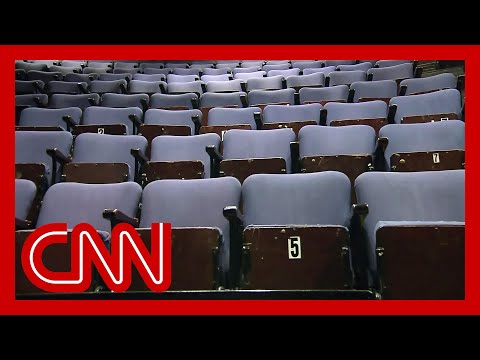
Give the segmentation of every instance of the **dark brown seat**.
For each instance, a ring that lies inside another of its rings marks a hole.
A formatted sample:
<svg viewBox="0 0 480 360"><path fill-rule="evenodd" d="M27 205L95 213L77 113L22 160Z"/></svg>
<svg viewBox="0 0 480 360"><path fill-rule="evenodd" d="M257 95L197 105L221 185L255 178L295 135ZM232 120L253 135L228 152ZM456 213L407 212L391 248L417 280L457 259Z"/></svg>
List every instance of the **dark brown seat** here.
<svg viewBox="0 0 480 360"><path fill-rule="evenodd" d="M146 159L141 162L143 170L142 177L142 184L145 185L155 180L168 179L194 179L209 178L211 175L211 160L206 150L206 146L212 146L218 151L220 144L220 137L216 134L204 134L193 136L168 136L166 135L155 138L152 143L152 150L150 160Z"/></svg>
<svg viewBox="0 0 480 360"><path fill-rule="evenodd" d="M385 163L377 165L380 171L383 169L397 172L414 171L432 171L461 169L465 169L465 126L463 122L458 120L445 121L430 123L400 124L390 124L382 128L380 132L380 138L378 142L377 159Z"/></svg>
<svg viewBox="0 0 480 360"><path fill-rule="evenodd" d="M378 101L373 101L354 103L347 103L343 104L335 103L328 103L322 111L320 122L321 125L335 126L358 125L368 125L375 129L377 136L381 128L387 124L387 106L385 102L376 100Z"/></svg>
<svg viewBox="0 0 480 360"><path fill-rule="evenodd" d="M445 170L439 171L405 172L372 172L363 174L358 177L355 184L358 203L367 205L367 213L362 221L365 228L365 235L364 249L367 260L366 268L369 281L363 285L374 288L386 299L427 299L444 300L465 299L465 224L464 220L465 190L465 170Z"/></svg>
<svg viewBox="0 0 480 360"><path fill-rule="evenodd" d="M223 151L223 155L221 155L212 148L208 149L216 170L215 173L221 176L234 176L242 182L249 176L256 173L290 173L292 168L291 143L295 141L295 135L292 129L279 129L266 131L262 130L251 130L247 131L243 130L234 129L228 131L224 134Z"/></svg>
<svg viewBox="0 0 480 360"><path fill-rule="evenodd" d="M356 178L364 172L373 170L373 156L375 152L376 140L376 135L374 131L370 126L360 125L353 126L334 127L322 126L307 126L301 129L299 137L299 146L300 172L306 173L326 171L338 171L347 175L350 180L352 189L352 203L355 203L355 194L353 187Z"/></svg>
<svg viewBox="0 0 480 360"><path fill-rule="evenodd" d="M72 158L67 158L58 152L53 152L52 156L64 165L64 170L62 176L63 180L69 182L78 182L95 184L104 183L114 183L128 181L137 181L139 169L137 157L145 153L147 145L147 141L143 136L135 135L112 135L93 133L82 133L75 138Z"/></svg>
<svg viewBox="0 0 480 360"><path fill-rule="evenodd" d="M393 124L412 123L419 123L454 119L463 120L462 112L461 93L456 89L446 89L418 95L412 95L398 96L391 99L389 113L389 123Z"/></svg>
<svg viewBox="0 0 480 360"><path fill-rule="evenodd" d="M170 222L172 226L172 281L169 290L211 290L228 287L229 283L231 235L231 231L228 220L223 216L222 211L226 206L238 206L240 198L241 187L239 181L231 177L214 179L172 180L153 181L144 187L142 206L142 214L138 231L148 246L149 229L154 222ZM132 282L131 290L141 289L145 291L145 286L137 276L138 281ZM183 204L175 207L171 204Z"/></svg>
<svg viewBox="0 0 480 360"><path fill-rule="evenodd" d="M71 256L71 231L78 223L87 223L93 226L99 233L106 246L109 244L109 234L111 230L111 221L102 215L106 209L113 209L123 214L124 219L129 218L133 219L137 213L142 191L141 187L133 182L114 184L84 184L67 182L52 185L45 194L37 222L30 224L29 229L38 228L47 224L60 223L67 223L67 243L52 243L44 249L42 256L43 264L51 271L72 271ZM15 231L15 294L46 292L32 284L24 272L21 259L23 246L27 238L33 230ZM92 266L92 282L86 291L93 291L102 286L104 287L103 282L94 266Z"/></svg>
<svg viewBox="0 0 480 360"><path fill-rule="evenodd" d="M240 218L244 225L242 248L240 252L240 270L239 287L247 289L289 290L296 289L343 289L353 286L350 246L351 238L348 226L350 222L350 181L343 173L327 171L322 173L277 175L271 174L259 174L250 176L242 185L243 216L236 210L230 209L230 219Z"/></svg>

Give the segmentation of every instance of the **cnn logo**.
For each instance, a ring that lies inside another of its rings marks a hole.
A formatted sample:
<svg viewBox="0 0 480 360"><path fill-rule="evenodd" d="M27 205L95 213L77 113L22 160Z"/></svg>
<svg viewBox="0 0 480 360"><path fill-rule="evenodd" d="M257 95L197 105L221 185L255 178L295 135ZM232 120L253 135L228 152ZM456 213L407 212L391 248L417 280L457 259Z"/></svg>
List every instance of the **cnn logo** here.
<svg viewBox="0 0 480 360"><path fill-rule="evenodd" d="M133 226L123 223L116 225L111 232L110 251L97 231L90 224L82 223L77 225L72 229L70 237L70 271L53 271L47 268L43 261L43 255L49 246L60 244L66 245L68 241L67 223L53 223L41 227L32 232L24 242L21 252L21 264L25 275L33 285L47 292L83 292L88 290L92 282L92 266L93 264L107 287L114 292L123 292L129 289L132 279L132 263L147 287L154 292L163 292L169 288L171 281L171 223L153 223L151 229L150 252Z"/></svg>

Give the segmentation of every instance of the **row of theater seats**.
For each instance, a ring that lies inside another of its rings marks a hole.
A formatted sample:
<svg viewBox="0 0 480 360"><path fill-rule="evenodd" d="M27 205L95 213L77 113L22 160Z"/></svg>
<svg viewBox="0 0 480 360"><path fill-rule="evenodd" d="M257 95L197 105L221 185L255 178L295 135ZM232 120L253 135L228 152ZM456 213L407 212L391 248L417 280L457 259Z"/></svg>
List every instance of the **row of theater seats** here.
<svg viewBox="0 0 480 360"><path fill-rule="evenodd" d="M378 141L374 128L364 125L356 125L336 127L325 127L314 125L306 125L299 131L298 141L293 129L253 130L230 129L225 133L223 139L218 134L212 133L190 136L176 136L166 135L156 136L150 144L143 135L106 135L95 133L85 133L77 135L74 142L72 134L66 131L17 131L15 135L15 152L18 176L32 175L34 163L37 170L36 183L48 185L59 181L108 182L137 181L143 185L154 180L170 178L206 178L230 175L242 181L252 174L262 172L280 173L311 172L330 170L338 170L348 174L352 181L363 172L372 170L383 171L413 171L458 169L465 167L465 147L464 122L456 120L429 123L409 124L390 124L381 128Z"/></svg>
<svg viewBox="0 0 480 360"><path fill-rule="evenodd" d="M64 82L51 82L46 91L42 81L16 81L16 106L24 105L57 108L69 106L79 106L83 108L105 102L110 102L111 95L104 101L103 94L122 94L131 96L117 96L112 98L127 99L122 101L139 103L144 109L148 107L183 106L190 108L199 106L209 106L204 103L216 98L218 102L223 101L227 105L245 106L279 102L283 102L291 104L301 104L309 102L319 102L324 104L328 101L347 102L360 102L378 99L383 100L388 103L390 99L397 96L397 84L394 80L364 81L357 81L323 87L323 81L315 85L297 84L290 86L284 84L284 77L249 79L246 83L233 81L212 81L205 84L197 81L192 86L187 83L173 83L178 85L175 90L173 84L169 85L167 94L167 84L160 81L150 81L132 80L127 84L126 80L103 81L93 81L88 85L84 83ZM457 78L452 74L439 74L428 78L408 79L401 82L400 95L409 95L457 87ZM174 96L192 94L190 99ZM172 99L169 104L161 104L168 98ZM41 93L36 88L41 88L49 94ZM270 94L266 96L265 92L269 90ZM176 105L171 104L177 98ZM231 96L218 96L229 94ZM76 101L78 105L71 103Z"/></svg>
<svg viewBox="0 0 480 360"><path fill-rule="evenodd" d="M143 71L146 68L156 68L160 69L167 68L175 68L192 69L197 68L202 70L210 68L230 68L241 67L245 68L252 67L274 66L290 64L294 67L304 68L313 67L319 67L345 65L352 65L362 63L370 63L374 67L388 67L405 63L412 61L408 60L24 60L18 62L24 65L28 63L27 65L34 66L36 70L47 69L52 66L59 66L77 68L77 69L86 67L97 68L122 68L126 69L139 68Z"/></svg>
<svg viewBox="0 0 480 360"><path fill-rule="evenodd" d="M100 184L61 183L52 186L45 195L36 226L66 221L70 229L82 221L92 224L108 243L111 227L118 222L127 222L136 227L146 244L150 244L149 229L154 222L171 222L173 227L172 264L172 290L259 289L327 289L374 288L385 298L404 299L420 298L461 299L464 295L464 170L450 170L441 172L369 173L360 175L354 183L358 202L352 209L350 194L351 185L348 177L339 172L332 171L310 174L254 174L242 184L233 177L190 180L160 180L152 182L143 189L136 183ZM16 179L16 215L20 217L27 213L37 189L31 181ZM68 258L67 248L50 252L44 261L53 264L57 272L65 264L59 258ZM17 293L36 291L19 271L17 278ZM146 286L137 275L130 287L130 291L146 291ZM21 245L30 231L17 231L17 247ZM102 286L101 282L91 286Z"/></svg>
<svg viewBox="0 0 480 360"><path fill-rule="evenodd" d="M187 62L183 61L134 61L99 61L65 60L26 60L24 61L16 61L15 67L19 74L30 71L37 71L60 72L61 74L74 73L96 74L113 73L129 73L133 74L140 73L164 74L165 75L173 73L179 75L220 75L225 73L263 71L267 72L273 70L286 70L297 67L301 72L307 69L315 69L327 67L333 67L339 70L368 70L372 68L383 68L406 64L411 64L416 68L417 62L408 60L266 60L243 61L239 60L220 61L216 60L196 61Z"/></svg>
<svg viewBox="0 0 480 360"><path fill-rule="evenodd" d="M341 69L341 65L322 68L304 69L303 74L299 75L301 69L277 70L271 70L268 75L273 76L263 77L268 74L263 71L244 72L250 68L236 68L243 71L231 75L227 74L217 75L202 75L203 81L198 75L156 74L113 74L107 73L98 75L71 73L65 74L30 70L26 80L17 80L16 89L17 95L37 94L41 95L68 94L80 94L91 93L101 95L105 93L143 94L165 93L174 94L194 93L199 96L207 92L249 92L253 90L270 90L293 89L298 93L302 87L319 87L345 85L350 86L351 93L345 100L353 101L356 85L352 87L353 83L364 83L367 79L376 83L373 89L380 87L376 92L383 92L383 99L399 95L419 93L439 89L462 87L462 77L458 78L452 74L442 74L431 77L426 80L414 79L413 63L406 63L399 65L375 69L383 73L376 76L367 76L367 72L361 70L341 71L334 71ZM24 96L17 99L25 101L30 98L36 99L42 104L46 103L45 96ZM372 97L357 91L357 98ZM399 88L393 86L391 80L395 80ZM344 66L358 66L371 63L364 63L357 65L342 65ZM229 78L235 76L235 81ZM379 82L390 80L384 83Z"/></svg>
<svg viewBox="0 0 480 360"><path fill-rule="evenodd" d="M355 70L365 64L353 65L346 70L342 65L301 70L297 68L282 70L259 71L255 68L235 68L230 74L227 69L223 69L224 74L212 75L199 75L200 69L190 75L168 74L115 73L89 74L50 72L31 70L17 79L17 93L45 93L49 94L62 93L68 93L72 94L93 92L100 93L110 92L117 93L154 93L159 92L166 93L195 92L199 94L205 92L248 91L259 89L266 89L299 88L305 86L322 86L349 85L355 82L368 81L397 80L398 84L404 79L410 79L415 76L412 63L408 63L381 69ZM448 85L453 81L457 81L456 77L451 74L448 78L444 76L442 82ZM408 82L401 85L408 86Z"/></svg>
<svg viewBox="0 0 480 360"><path fill-rule="evenodd" d="M120 67L113 63L100 63L103 69L96 66L92 69L110 71L112 66L115 65L115 73L102 72L96 73L82 73L83 66L73 67L51 65L52 61L31 63L27 62L17 62L18 93L32 92L61 93L80 93L91 92L95 93L114 92L146 93L167 92L167 82L175 85L168 89L168 93L178 93L193 92L199 95L206 91L217 92L248 91L258 89L281 89L286 87L298 90L305 86L314 87L347 84L367 80L379 81L386 80L396 80L398 84L405 79L417 78L421 76L421 68L415 68L415 63L410 61L392 60L388 61L367 61L354 65L355 61L278 61L272 64L258 61L252 62L230 63L233 67L212 68L207 66L219 66L223 64L206 63L185 68L188 64L180 62L176 68L150 68L142 66L150 63L120 63L126 69L124 73L119 73ZM435 80L440 88L449 88L455 86L456 77L451 74L443 75ZM408 80L402 86L399 94L419 92L415 88L415 81L410 81L411 90L407 90ZM275 78L263 79L267 75ZM155 70L153 74L146 70ZM127 69L124 64L131 64ZM236 78L232 83L229 78ZM155 63L161 67L163 63ZM126 85L133 79L133 83Z"/></svg>
<svg viewBox="0 0 480 360"><path fill-rule="evenodd" d="M100 98L99 94L71 95L56 95L52 97L56 109L36 108L27 104L18 113L17 126L30 128L35 127L50 127L69 130L68 126L100 124L104 125L125 124L124 134L134 134L142 124L185 126L192 128L192 134L198 134L201 126L232 125L250 125L252 129L260 129L264 124L312 121L321 125L333 125L336 121L349 120L363 120L378 129L387 123L407 123L437 121L443 119L457 119L464 120L464 111L460 92L455 89L446 89L418 95L397 96L384 101L374 98L367 102L353 103L345 103L339 100L342 96L348 96L347 86L329 88L305 88L300 90L306 97L302 105L296 105L293 96L282 99L284 90L254 90L247 95L242 93L202 94L199 105L195 94L170 95L166 94L142 95L103 94L101 98L101 110L97 105ZM212 108L236 108L229 111L229 116L217 121L208 118ZM263 109L263 119L240 115L249 113L253 108L260 117ZM241 111L237 108L245 108L251 109ZM68 123L64 119L65 115L69 117ZM199 126L194 130L194 122Z"/></svg>

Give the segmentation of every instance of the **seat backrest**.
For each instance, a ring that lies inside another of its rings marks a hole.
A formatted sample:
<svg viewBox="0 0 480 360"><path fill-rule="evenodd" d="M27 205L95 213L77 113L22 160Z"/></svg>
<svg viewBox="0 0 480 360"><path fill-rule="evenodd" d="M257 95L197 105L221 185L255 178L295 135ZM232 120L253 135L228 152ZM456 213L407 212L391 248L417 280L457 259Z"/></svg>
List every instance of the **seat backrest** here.
<svg viewBox="0 0 480 360"><path fill-rule="evenodd" d="M408 172L368 172L361 175L356 179L355 188L359 203L367 203L369 210L366 220L366 227L370 235L378 221L465 221L465 170L445 170L443 171Z"/></svg>
<svg viewBox="0 0 480 360"><path fill-rule="evenodd" d="M42 80L15 80L15 93L16 95L25 94L35 94L43 92L45 85Z"/></svg>
<svg viewBox="0 0 480 360"><path fill-rule="evenodd" d="M281 65L290 64L290 60L266 60L265 63L265 65Z"/></svg>
<svg viewBox="0 0 480 360"><path fill-rule="evenodd" d="M348 98L349 89L347 85L339 85L335 86L322 88L314 88L304 87L299 90L300 103L302 104L308 101L315 101L338 100L343 100L346 102Z"/></svg>
<svg viewBox="0 0 480 360"><path fill-rule="evenodd" d="M15 164L26 164L37 163L46 165L48 183L52 182L52 176L51 172L52 166L52 159L45 150L57 148L66 156L70 156L73 139L72 133L65 131L15 131Z"/></svg>
<svg viewBox="0 0 480 360"><path fill-rule="evenodd" d="M15 69L22 69L26 71L34 70L37 71L48 71L48 67L46 64L40 63L34 63L22 61L15 61Z"/></svg>
<svg viewBox="0 0 480 360"><path fill-rule="evenodd" d="M261 77L266 76L266 72L261 70L261 68L259 67L253 67L243 68L237 67L232 69L232 72L234 76L238 74L244 74L251 73L252 75L252 77ZM250 75L246 75L244 76L248 76Z"/></svg>
<svg viewBox="0 0 480 360"><path fill-rule="evenodd" d="M114 94L122 94L122 86L125 90L127 87L127 80L123 79L118 80L95 80L90 82L89 87L90 92L93 92L99 94L111 93Z"/></svg>
<svg viewBox="0 0 480 360"><path fill-rule="evenodd" d="M354 65L356 61L354 60L325 60L325 65L326 67L331 66L336 66L334 67L341 65Z"/></svg>
<svg viewBox="0 0 480 360"><path fill-rule="evenodd" d="M228 269L229 263L229 247L230 241L229 222L223 215L223 209L227 206L239 206L241 191L240 181L232 177L221 177L221 178L187 180L159 180L151 182L144 188L140 224L140 228L150 228L153 222L170 222L173 227L211 227L218 228L223 236L224 250L220 264L224 269Z"/></svg>
<svg viewBox="0 0 480 360"><path fill-rule="evenodd" d="M231 73L228 68L205 68L203 71L203 75L216 75L229 74Z"/></svg>
<svg viewBox="0 0 480 360"><path fill-rule="evenodd" d="M270 104L281 103L287 103L291 105L295 105L295 91L292 87L287 89L273 90L253 90L248 93L248 101L250 105Z"/></svg>
<svg viewBox="0 0 480 360"><path fill-rule="evenodd" d="M332 72L336 70L336 66L325 66L327 67L320 68L314 67L316 68L305 68L303 71L303 75L308 75L314 73L322 73L326 76L327 76Z"/></svg>
<svg viewBox="0 0 480 360"><path fill-rule="evenodd" d="M137 107L117 108L113 108L97 106L93 106L85 109L83 116L83 125L95 125L118 124L125 124L127 129L127 135L133 135L133 123L128 116L135 115L138 120L141 120L143 116L143 113L141 109Z"/></svg>
<svg viewBox="0 0 480 360"><path fill-rule="evenodd" d="M105 81L121 80L125 80L128 82L133 79L133 75L129 73L101 73L103 74L98 74L98 80Z"/></svg>
<svg viewBox="0 0 480 360"><path fill-rule="evenodd" d="M264 65L264 61L260 60L243 60L240 65L242 68L257 67L261 67Z"/></svg>
<svg viewBox="0 0 480 360"><path fill-rule="evenodd" d="M397 83L393 80L379 80L377 81L361 81L355 82L350 85L350 89L354 89L355 93L354 94L353 102L358 102L360 98L391 98L397 96Z"/></svg>
<svg viewBox="0 0 480 360"><path fill-rule="evenodd" d="M100 98L99 94L93 93L89 94L80 94L76 95L64 94L54 94L50 97L50 101L49 108L55 108L78 107L82 109L82 110L90 106L94 106L100 104Z"/></svg>
<svg viewBox="0 0 480 360"><path fill-rule="evenodd" d="M102 214L105 209L117 209L131 217L136 217L139 203L141 198L142 190L140 185L133 182L129 182L110 184L86 184L70 182L58 183L50 187L44 197L37 222L37 227L51 223L66 223L69 229L80 223L88 223L98 230L102 231L111 232L111 227L110 220L103 218Z"/></svg>
<svg viewBox="0 0 480 360"><path fill-rule="evenodd" d="M220 75L202 75L200 79L202 81L206 83L206 84L210 81L227 81L231 80L231 75L229 74L222 74Z"/></svg>
<svg viewBox="0 0 480 360"><path fill-rule="evenodd" d="M193 135L195 131L194 121L193 123L192 117L197 116L200 123L202 119L202 113L199 109L185 110L175 110L153 109L149 109L145 114L144 120L144 124L149 125L165 125L188 126L191 128L191 134Z"/></svg>
<svg viewBox="0 0 480 360"><path fill-rule="evenodd" d="M337 103L331 102L326 104L324 108L327 110L327 125L329 125L331 121L338 120L365 119L387 118L387 105L384 101L378 100L360 103Z"/></svg>
<svg viewBox="0 0 480 360"><path fill-rule="evenodd" d="M135 159L131 153L131 149L139 149L145 154L147 146L147 140L143 136L137 135L113 135L93 133L81 133L75 139L72 161L74 163L125 163L129 165L129 180L134 181Z"/></svg>
<svg viewBox="0 0 480 360"><path fill-rule="evenodd" d="M243 105L241 98L247 96L245 92L220 93L214 93L208 92L200 95L200 107L206 107L229 106L237 106L242 107Z"/></svg>
<svg viewBox="0 0 480 360"><path fill-rule="evenodd" d="M401 123L402 117L407 116L434 114L441 114L454 113L458 115L458 119L461 119L461 93L456 89L447 89L425 94L401 96L395 97L390 100L390 105L397 105L397 108L394 119L395 123Z"/></svg>
<svg viewBox="0 0 480 360"><path fill-rule="evenodd" d="M413 70L413 63L403 63L403 64L392 66L380 68L372 68L367 71L367 76L371 74L373 75L372 81L392 79L395 80L400 79L413 78L414 75Z"/></svg>
<svg viewBox="0 0 480 360"><path fill-rule="evenodd" d="M278 90L283 88L283 83L284 77L280 75L275 76L256 78L249 78L247 81L247 91L256 90Z"/></svg>
<svg viewBox="0 0 480 360"><path fill-rule="evenodd" d="M69 81L50 81L47 87L48 93L53 94L83 94L87 92L88 82L76 82L76 83ZM82 87L83 89L79 88Z"/></svg>
<svg viewBox="0 0 480 360"><path fill-rule="evenodd" d="M296 140L296 136L293 130L289 128L281 128L283 129L265 130L250 130L250 131L231 129L224 134L223 155L224 159L241 159L264 158L282 158L286 160L287 173L291 173L291 156L290 143Z"/></svg>
<svg viewBox="0 0 480 360"><path fill-rule="evenodd" d="M264 71L246 72L235 72L234 70L234 79L239 79L247 81L248 80L254 78L261 78L266 77L266 74L268 74Z"/></svg>
<svg viewBox="0 0 480 360"><path fill-rule="evenodd" d="M189 64L185 62L169 61L170 62L166 62L165 65L166 68L173 68L171 69L178 68L189 68Z"/></svg>
<svg viewBox="0 0 480 360"><path fill-rule="evenodd" d="M104 93L101 98L101 106L108 107L134 107L143 108L142 102L148 105L149 101L149 96L146 94L122 94Z"/></svg>
<svg viewBox="0 0 480 360"><path fill-rule="evenodd" d="M410 60L379 60L374 64L379 68L389 67L408 63L412 63L412 61Z"/></svg>
<svg viewBox="0 0 480 360"><path fill-rule="evenodd" d="M324 86L325 84L325 75L322 73L311 73L313 74L305 75L298 75L300 76L291 75L286 77L287 87L291 87L312 86Z"/></svg>
<svg viewBox="0 0 480 360"><path fill-rule="evenodd" d="M284 63L282 64L269 64L263 65L262 70L268 73L269 71L276 70L286 70L290 69L290 64L288 63Z"/></svg>
<svg viewBox="0 0 480 360"><path fill-rule="evenodd" d="M167 75L173 72L173 69L171 68L153 68L147 67L143 69L143 73L146 74L162 74L166 76ZM135 74L134 75L135 77Z"/></svg>
<svg viewBox="0 0 480 360"><path fill-rule="evenodd" d="M235 79L237 80L221 81L210 81L206 82L206 88L208 92L242 92L242 83L245 83L245 81L240 79Z"/></svg>
<svg viewBox="0 0 480 360"><path fill-rule="evenodd" d="M201 95L205 91L203 91L205 84L203 81L197 80L198 81L184 82L174 82L168 83L168 88L167 86L168 93L195 93Z"/></svg>
<svg viewBox="0 0 480 360"><path fill-rule="evenodd" d="M86 82L87 84L91 82L92 81L97 80L99 75L94 73L88 74L69 73L64 76L64 81L75 82Z"/></svg>
<svg viewBox="0 0 480 360"><path fill-rule="evenodd" d="M160 69L164 67L164 63L159 61L155 62L156 61L146 61L144 62L140 62L139 67L143 72L145 68L155 68Z"/></svg>
<svg viewBox="0 0 480 360"><path fill-rule="evenodd" d="M50 68L53 66L57 66L61 64L61 60L26 60L28 61L35 64L44 64L48 67Z"/></svg>
<svg viewBox="0 0 480 360"><path fill-rule="evenodd" d="M405 95L408 95L416 93L445 89L455 89L457 86L457 78L454 74L450 73L444 73L436 75L422 78L418 78L406 79L401 81L400 86L405 86L407 87Z"/></svg>
<svg viewBox="0 0 480 360"><path fill-rule="evenodd" d="M336 155L349 155L364 154L373 155L376 147L376 135L375 131L371 126L365 125L354 125L334 127L332 126L322 126L308 125L299 130L299 142L300 158L307 156Z"/></svg>
<svg viewBox="0 0 480 360"><path fill-rule="evenodd" d="M47 94L23 94L19 95L15 95L15 105L18 106L43 107L45 107L48 105L48 101L49 99Z"/></svg>
<svg viewBox="0 0 480 360"><path fill-rule="evenodd" d="M38 71L34 70L30 70L28 71L27 72L27 79L30 80L40 80L47 84L51 81L62 81L63 79L63 74L60 72Z"/></svg>
<svg viewBox="0 0 480 360"><path fill-rule="evenodd" d="M277 70L270 70L267 72L267 76L269 77L276 76L282 76L286 78L288 76L296 75L297 77L300 73L300 69L296 68L291 68L293 69Z"/></svg>
<svg viewBox="0 0 480 360"><path fill-rule="evenodd" d="M119 68L132 69L140 67L138 62L129 62L117 61L115 62L114 63L114 68Z"/></svg>
<svg viewBox="0 0 480 360"><path fill-rule="evenodd" d="M256 130L257 128L254 116L254 113L261 113L262 111L259 107L237 108L225 108L217 107L211 109L208 114L208 126L228 125L249 124L252 129Z"/></svg>
<svg viewBox="0 0 480 360"><path fill-rule="evenodd" d="M216 66L217 69L227 69L227 71L231 72L232 70L233 69L238 67L239 63L217 63Z"/></svg>
<svg viewBox="0 0 480 360"><path fill-rule="evenodd" d="M87 63L87 67L94 68L113 68L113 61L107 60L97 60L93 61L88 61Z"/></svg>
<svg viewBox="0 0 480 360"><path fill-rule="evenodd" d="M132 75L138 73L140 73L140 69L138 68L114 68L113 70L113 74L124 74L128 73Z"/></svg>
<svg viewBox="0 0 480 360"><path fill-rule="evenodd" d="M63 116L70 116L73 121L77 124L79 124L82 117L82 110L77 107L70 107L58 109L42 108L35 108L31 107L23 110L20 115L19 126L58 126L64 129L67 127L65 121L63 121Z"/></svg>
<svg viewBox="0 0 480 360"><path fill-rule="evenodd" d="M379 136L388 138L388 144L385 150L385 159L390 170L390 158L394 153L407 152L443 150L465 150L465 123L459 120L449 120L436 122L409 124L390 124L383 127L380 130Z"/></svg>
<svg viewBox="0 0 480 360"><path fill-rule="evenodd" d="M342 84L349 85L356 81L366 81L366 72L362 70L354 70L352 71L337 71L329 73L329 80L330 78L329 86L342 85Z"/></svg>
<svg viewBox="0 0 480 360"><path fill-rule="evenodd" d="M73 73L78 72L79 74L82 70L81 67L75 67L59 66L53 65L49 67L49 71L52 72L58 72L64 74L62 75L66 75L68 73Z"/></svg>
<svg viewBox="0 0 480 360"><path fill-rule="evenodd" d="M166 75L164 74L134 74L132 78L132 80L149 81L166 81Z"/></svg>
<svg viewBox="0 0 480 360"><path fill-rule="evenodd" d="M168 84L172 83L189 82L197 81L199 80L199 76L197 75L184 75L168 74L166 78L167 78L167 82Z"/></svg>
<svg viewBox="0 0 480 360"><path fill-rule="evenodd" d="M204 178L210 178L210 157L206 151L206 146L210 145L214 145L218 152L221 139L219 135L211 133L193 136L173 136L165 135L154 138L151 145L151 152L150 161L191 161L198 160L202 162L204 167Z"/></svg>
<svg viewBox="0 0 480 360"><path fill-rule="evenodd" d="M344 65L342 64L337 66L337 70L340 71L356 71L358 70L365 71L365 72L373 66L370 62L363 62L365 63L361 63L352 65Z"/></svg>
<svg viewBox="0 0 480 360"><path fill-rule="evenodd" d="M213 68L214 64L213 62L208 63L204 62L205 63L196 62L192 62L191 67L190 65L190 70L198 70L198 74L203 73L205 69Z"/></svg>
<svg viewBox="0 0 480 360"><path fill-rule="evenodd" d="M293 60L292 61L292 68L298 68L302 71L307 68L320 68L325 64L321 61L317 61L319 60L314 61L298 60L297 61Z"/></svg>
<svg viewBox="0 0 480 360"><path fill-rule="evenodd" d="M244 226L255 225L332 225L349 226L351 214L351 184L347 176L340 172L326 171L325 172L304 174L257 174L249 176L243 183L242 190Z"/></svg>
<svg viewBox="0 0 480 360"><path fill-rule="evenodd" d="M109 72L113 71L111 67L103 66L105 67L96 67L88 66L83 69L83 73L86 74L100 74Z"/></svg>
<svg viewBox="0 0 480 360"><path fill-rule="evenodd" d="M374 64L376 64L378 60L358 60L359 65L361 63L369 63L373 66L372 67L376 65Z"/></svg>
<svg viewBox="0 0 480 360"><path fill-rule="evenodd" d="M167 83L163 81L153 81L135 80L131 80L128 85L128 90L130 94L135 94L142 93L149 94L158 93L162 93L162 85L165 90L167 89Z"/></svg>
<svg viewBox="0 0 480 360"><path fill-rule="evenodd" d="M178 75L186 76L187 75L194 75L198 77L200 76L201 69L197 67L193 68L182 68L174 67L173 70L173 74Z"/></svg>
<svg viewBox="0 0 480 360"><path fill-rule="evenodd" d="M194 93L176 94L163 94L158 93L151 95L150 102L150 108L176 107L179 106L186 107L189 109L193 109L193 105L192 101L198 101L198 95Z"/></svg>
<svg viewBox="0 0 480 360"><path fill-rule="evenodd" d="M61 62L61 66L72 67L77 68L81 68L85 67L87 63L86 61L78 60L62 60Z"/></svg>
<svg viewBox="0 0 480 360"><path fill-rule="evenodd" d="M320 119L320 110L323 108L321 104L315 103L317 104L291 105L268 105L264 108L263 113L263 121L266 123L283 122L306 121L313 120L319 123Z"/></svg>
<svg viewBox="0 0 480 360"><path fill-rule="evenodd" d="M23 179L15 179L15 217L22 220L26 220L27 218L37 192L37 188L34 182L29 180Z"/></svg>

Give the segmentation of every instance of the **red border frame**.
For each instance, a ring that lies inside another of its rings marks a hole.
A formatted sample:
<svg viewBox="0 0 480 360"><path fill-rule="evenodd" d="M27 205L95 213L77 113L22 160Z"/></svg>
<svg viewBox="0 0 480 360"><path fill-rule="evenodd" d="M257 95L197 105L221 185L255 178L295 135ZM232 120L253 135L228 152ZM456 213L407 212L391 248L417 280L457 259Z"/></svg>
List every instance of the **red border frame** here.
<svg viewBox="0 0 480 360"><path fill-rule="evenodd" d="M475 237L471 219L474 205L479 199L479 188L473 185L478 182L474 163L475 137L480 112L477 106L469 105L466 137L468 175L466 179L466 300L451 301L415 300L406 301L326 300L127 300L15 300L14 289L14 219L12 210L14 206L14 176L1 176L1 196L4 211L0 221L0 314L139 314L239 314L326 314L354 315L367 314L480 314L480 264L479 260L480 244ZM335 58L342 59L365 58L394 59L401 58L446 60L451 59L465 59L468 79L480 79L480 46L454 45L47 45L1 45L0 50L0 78L4 79L1 88L2 130L0 134L1 143L4 147L2 166L2 174L14 174L14 168L14 106L14 60L21 59L189 59L194 55L194 59L294 59ZM466 81L466 102L473 104L480 95L473 80Z"/></svg>

